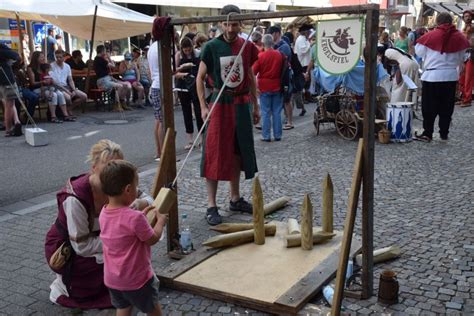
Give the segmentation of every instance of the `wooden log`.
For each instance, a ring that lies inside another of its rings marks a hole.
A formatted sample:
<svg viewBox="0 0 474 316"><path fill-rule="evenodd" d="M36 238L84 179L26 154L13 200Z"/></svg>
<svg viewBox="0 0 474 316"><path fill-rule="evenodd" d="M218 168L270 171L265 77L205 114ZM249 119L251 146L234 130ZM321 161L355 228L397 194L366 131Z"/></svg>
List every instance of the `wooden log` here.
<svg viewBox="0 0 474 316"><path fill-rule="evenodd" d="M322 208L322 230L325 232L333 233L333 184L329 172L323 181L323 185Z"/></svg>
<svg viewBox="0 0 474 316"><path fill-rule="evenodd" d="M329 233L321 231L316 231L316 229L313 229L313 245L322 243L333 238L336 234L334 233ZM287 235L286 238L286 247L288 248L301 246L301 240L302 242L301 234L294 234L292 235Z"/></svg>
<svg viewBox="0 0 474 316"><path fill-rule="evenodd" d="M156 207L160 214L168 214L170 210L173 206L175 202L177 197L175 192L168 188L160 188L160 190L152 205ZM156 222L156 212L148 212L147 217L148 221L153 228Z"/></svg>
<svg viewBox="0 0 474 316"><path fill-rule="evenodd" d="M393 245L391 246L375 250L373 253L373 260L374 264L376 263L380 263L400 256L401 252L401 248L397 245ZM360 254L356 256L356 262L358 265L362 265L362 254Z"/></svg>
<svg viewBox="0 0 474 316"><path fill-rule="evenodd" d="M215 231L226 234L241 231L253 229L253 227L254 227L252 223L223 223L218 225L210 227L209 229ZM273 236L276 234L276 230L277 228L276 224L266 224L264 225L265 231L265 235L268 236Z"/></svg>
<svg viewBox="0 0 474 316"><path fill-rule="evenodd" d="M344 225L344 230L339 258L338 268L336 275L336 282L332 305L331 315L336 316L340 315L347 266L352 240L357 208L362 180L363 158L363 139L359 139L358 147L356 155L352 177L352 183L348 201L347 212Z"/></svg>
<svg viewBox="0 0 474 316"><path fill-rule="evenodd" d="M241 231L227 234L223 235L219 235L212 237L203 243L204 246L215 248L234 246L246 243L253 242L254 240L254 235L255 233L253 228L249 230Z"/></svg>
<svg viewBox="0 0 474 316"><path fill-rule="evenodd" d="M265 204L264 209L264 214L265 216L274 212L286 206L286 205L290 200L290 198L285 196L280 198L279 198L269 203Z"/></svg>
<svg viewBox="0 0 474 316"><path fill-rule="evenodd" d="M296 219L291 218L289 219L288 220L288 235L299 234L301 233L301 231L298 223Z"/></svg>
<svg viewBox="0 0 474 316"><path fill-rule="evenodd" d="M265 244L265 239L264 216L264 207L262 191L258 175L254 180L253 185L253 216L254 234L255 232L254 240L255 244L260 245Z"/></svg>
<svg viewBox="0 0 474 316"><path fill-rule="evenodd" d="M308 194L305 194L303 203L301 211L301 245L302 249L307 250L311 250L313 246L313 210L311 202Z"/></svg>

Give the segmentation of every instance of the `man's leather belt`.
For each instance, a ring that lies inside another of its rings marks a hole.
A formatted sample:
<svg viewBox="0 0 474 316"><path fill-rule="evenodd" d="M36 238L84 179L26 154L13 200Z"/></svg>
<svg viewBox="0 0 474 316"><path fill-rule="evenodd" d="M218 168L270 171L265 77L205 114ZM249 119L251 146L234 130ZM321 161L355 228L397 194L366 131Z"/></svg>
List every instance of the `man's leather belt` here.
<svg viewBox="0 0 474 316"><path fill-rule="evenodd" d="M239 91L237 91L229 89L224 89L223 91L223 95L224 94L235 96L240 96L249 94L250 92L249 90ZM214 88L213 91L213 93L219 93L220 89Z"/></svg>

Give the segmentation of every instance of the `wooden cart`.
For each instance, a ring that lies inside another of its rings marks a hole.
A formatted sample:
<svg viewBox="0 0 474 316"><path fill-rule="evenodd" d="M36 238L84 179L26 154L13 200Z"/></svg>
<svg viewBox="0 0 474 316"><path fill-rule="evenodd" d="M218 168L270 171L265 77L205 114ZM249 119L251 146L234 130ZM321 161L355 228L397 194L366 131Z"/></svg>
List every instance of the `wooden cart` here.
<svg viewBox="0 0 474 316"><path fill-rule="evenodd" d="M319 106L315 109L313 122L315 127L316 135L319 135L321 124L329 123L334 125L338 134L343 138L347 140L354 140L359 136L362 129L364 118L362 105L360 105L356 96L349 94L328 94L317 97ZM375 124L375 132L382 128L387 121L384 119L378 119L376 118L374 122ZM384 118L385 114L376 109L376 116Z"/></svg>

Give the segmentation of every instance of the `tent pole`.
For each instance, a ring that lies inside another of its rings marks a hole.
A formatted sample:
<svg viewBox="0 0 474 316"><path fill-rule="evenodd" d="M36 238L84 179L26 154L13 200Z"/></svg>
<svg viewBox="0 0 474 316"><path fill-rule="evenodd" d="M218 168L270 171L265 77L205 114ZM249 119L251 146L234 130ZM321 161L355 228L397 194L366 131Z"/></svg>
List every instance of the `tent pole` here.
<svg viewBox="0 0 474 316"><path fill-rule="evenodd" d="M27 33L29 37L28 45L29 45L30 54L32 54L35 50L34 39L35 39L33 35L32 28L32 22L30 21L25 21L26 25ZM29 61L28 62L29 64Z"/></svg>
<svg viewBox="0 0 474 316"><path fill-rule="evenodd" d="M85 86L85 91L87 95L89 94L90 78L90 71L92 66L92 62L90 62L92 58L92 55L94 47L94 41L96 25L97 14L98 6L96 5L95 7L93 19L92 30L91 39L89 49L89 56L87 64L87 72ZM84 109L83 107L83 111L84 113Z"/></svg>
<svg viewBox="0 0 474 316"><path fill-rule="evenodd" d="M26 64L25 57L24 53L23 42L24 35L23 37L23 31L21 27L21 21L18 13L16 13L17 29L19 33L18 35L19 39L19 54L21 57L24 63L25 66Z"/></svg>

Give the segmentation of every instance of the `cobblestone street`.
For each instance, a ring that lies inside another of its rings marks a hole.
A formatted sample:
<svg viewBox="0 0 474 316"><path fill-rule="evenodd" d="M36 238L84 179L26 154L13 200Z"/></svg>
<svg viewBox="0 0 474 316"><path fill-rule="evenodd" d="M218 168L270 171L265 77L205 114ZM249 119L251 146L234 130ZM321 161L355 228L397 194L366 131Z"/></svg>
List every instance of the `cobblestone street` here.
<svg viewBox="0 0 474 316"><path fill-rule="evenodd" d="M474 149L473 134L474 107L456 108L449 141L443 144L436 135L432 143L415 142L383 145L377 142L375 147L374 248L379 248L396 244L403 250L400 258L374 266L374 296L368 300L343 299L344 310L352 314L417 315L458 314L474 314ZM315 224L320 225L321 213L322 179L329 172L334 185L334 229L342 230L346 211L357 142L344 140L338 136L332 125L323 126L319 136L315 136L312 115L307 115L294 129L284 133L282 141L268 143L259 141L261 135L255 134L259 175L266 203L283 195L291 198L290 205L268 217L286 222L288 218L298 218L304 194L309 193L314 206ZM70 315L72 311L49 302L49 286L55 276L44 260L44 236L56 217L56 206L46 202L40 210L19 210L0 217L0 315ZM191 156L179 182L179 210L188 214L195 247L212 235L204 218L207 198L204 182L199 176L199 150ZM254 310L162 287L160 300L166 315L264 315ZM398 304L389 306L377 303L379 275L385 268L397 272L400 287ZM229 201L227 183L219 186L218 203L225 221L251 221L251 216L226 211ZM165 255L166 242L161 242L152 249L154 268L159 269L173 263ZM155 166L141 170L140 188L149 192L155 173ZM247 199L251 198L251 180L242 183L242 195ZM89 315L113 315L112 310L85 312ZM357 236L361 235L359 208L355 231ZM318 295L311 303L318 305L323 302ZM414 128L421 128L421 121L414 121Z"/></svg>

